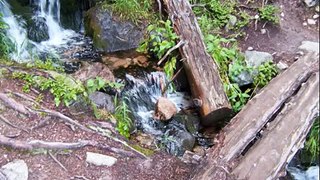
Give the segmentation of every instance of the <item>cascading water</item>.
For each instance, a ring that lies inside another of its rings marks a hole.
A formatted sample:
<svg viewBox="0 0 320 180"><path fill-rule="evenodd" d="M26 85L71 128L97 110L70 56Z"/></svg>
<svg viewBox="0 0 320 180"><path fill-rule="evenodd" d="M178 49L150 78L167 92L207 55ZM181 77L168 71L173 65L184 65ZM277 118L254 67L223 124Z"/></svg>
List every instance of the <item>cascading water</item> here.
<svg viewBox="0 0 320 180"><path fill-rule="evenodd" d="M3 20L8 26L6 33L10 40L14 43L15 47L15 52L11 54L11 58L15 60L22 59L29 57L29 53L30 52L26 51L28 43L28 40L26 31L23 27L24 23L24 21L18 21L16 17L12 14L10 7L10 5L5 1L0 0L0 12L3 16Z"/></svg>
<svg viewBox="0 0 320 180"><path fill-rule="evenodd" d="M35 27L30 31L37 33L47 34L48 38L36 41L28 39L28 33L25 21L21 18L13 14L11 10L10 4L5 0L0 0L0 12L3 16L3 21L10 27L6 30L6 34L15 45L15 51L11 54L11 58L17 61L26 61L31 59L34 57L39 57L41 53L48 54L55 54L56 49L65 47L63 45L76 43L73 38L81 36L72 30L63 29L60 25L60 0L37 0L32 3L37 7L32 18L33 21L40 19L44 20L44 23L33 23L40 27Z"/></svg>

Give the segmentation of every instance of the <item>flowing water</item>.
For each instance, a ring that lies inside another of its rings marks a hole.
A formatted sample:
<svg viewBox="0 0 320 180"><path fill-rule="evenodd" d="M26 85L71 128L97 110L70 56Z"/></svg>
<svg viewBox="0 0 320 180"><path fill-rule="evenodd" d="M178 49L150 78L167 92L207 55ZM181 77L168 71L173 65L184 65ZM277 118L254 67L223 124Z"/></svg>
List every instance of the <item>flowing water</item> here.
<svg viewBox="0 0 320 180"><path fill-rule="evenodd" d="M43 32L48 34L48 39L40 42L35 42L29 39L28 38L27 30L25 21L20 17L12 13L10 4L5 0L0 0L0 12L3 16L3 21L8 25L8 29L6 31L7 35L14 44L14 52L11 53L11 58L15 60L20 62L24 61L28 61L35 57L39 57L43 53L49 53L53 54L58 53L58 49L65 48L65 50L69 46L78 43L81 35L77 33L72 30L65 29L61 27L60 22L60 0L38 0L34 2L37 7L33 12L32 20L35 20L39 18L43 18L46 22L41 26L45 26L48 32ZM43 30L39 27L35 27L34 31L39 31Z"/></svg>

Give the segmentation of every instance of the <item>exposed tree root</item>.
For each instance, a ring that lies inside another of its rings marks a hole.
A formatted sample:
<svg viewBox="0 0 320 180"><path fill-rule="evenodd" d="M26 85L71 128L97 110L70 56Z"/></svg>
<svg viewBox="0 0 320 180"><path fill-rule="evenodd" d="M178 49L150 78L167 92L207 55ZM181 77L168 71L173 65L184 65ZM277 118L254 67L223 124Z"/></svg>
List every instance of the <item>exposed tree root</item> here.
<svg viewBox="0 0 320 180"><path fill-rule="evenodd" d="M7 95L3 93L0 93L0 100L2 100L5 104L7 106L25 115L29 115L30 112L25 107L23 104L19 103L12 98L11 98Z"/></svg>
<svg viewBox="0 0 320 180"><path fill-rule="evenodd" d="M7 119L3 116L1 114L0 116L0 121L2 121L7 124L15 128L23 131L27 133L28 133L30 132L20 127L13 124Z"/></svg>
<svg viewBox="0 0 320 180"><path fill-rule="evenodd" d="M48 152L49 156L60 166L63 170L68 171L64 165L50 152Z"/></svg>

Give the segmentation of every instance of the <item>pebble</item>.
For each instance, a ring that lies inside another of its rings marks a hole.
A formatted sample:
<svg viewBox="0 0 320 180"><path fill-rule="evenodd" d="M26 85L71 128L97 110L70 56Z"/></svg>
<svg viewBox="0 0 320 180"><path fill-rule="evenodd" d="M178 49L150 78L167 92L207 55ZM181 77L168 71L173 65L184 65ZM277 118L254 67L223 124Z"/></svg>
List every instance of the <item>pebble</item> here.
<svg viewBox="0 0 320 180"><path fill-rule="evenodd" d="M316 6L315 10L316 12L320 12L320 7L318 6L320 5Z"/></svg>
<svg viewBox="0 0 320 180"><path fill-rule="evenodd" d="M307 23L310 25L316 25L316 20L312 19L307 19Z"/></svg>
<svg viewBox="0 0 320 180"><path fill-rule="evenodd" d="M255 19L259 19L259 15L258 14L254 16Z"/></svg>
<svg viewBox="0 0 320 180"><path fill-rule="evenodd" d="M285 16L283 12L281 12L280 16L283 17Z"/></svg>
<svg viewBox="0 0 320 180"><path fill-rule="evenodd" d="M260 32L261 30L261 34L266 34L267 30L266 32L266 29L261 29Z"/></svg>
<svg viewBox="0 0 320 180"><path fill-rule="evenodd" d="M319 14L315 14L314 16L313 14L313 19L315 19L319 18Z"/></svg>
<svg viewBox="0 0 320 180"><path fill-rule="evenodd" d="M87 158L86 156L86 162L97 166L106 166L110 167L114 165L117 161L117 159L111 156L95 153L91 152L87 152L86 154Z"/></svg>
<svg viewBox="0 0 320 180"><path fill-rule="evenodd" d="M250 46L250 47L247 48L248 51L252 51L254 48Z"/></svg>
<svg viewBox="0 0 320 180"><path fill-rule="evenodd" d="M309 24L307 22L303 22L303 26L307 26Z"/></svg>

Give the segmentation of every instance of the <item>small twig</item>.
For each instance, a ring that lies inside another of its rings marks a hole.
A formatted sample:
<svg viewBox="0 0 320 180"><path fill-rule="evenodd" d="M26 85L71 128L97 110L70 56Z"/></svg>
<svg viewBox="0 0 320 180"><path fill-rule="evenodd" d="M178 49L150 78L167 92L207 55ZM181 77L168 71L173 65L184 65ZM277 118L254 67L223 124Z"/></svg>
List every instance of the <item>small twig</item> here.
<svg viewBox="0 0 320 180"><path fill-rule="evenodd" d="M175 46L168 50L166 54L161 58L157 64L159 66L170 54L170 53L179 48L186 43L182 40L180 41L179 42L179 43L175 45Z"/></svg>
<svg viewBox="0 0 320 180"><path fill-rule="evenodd" d="M49 156L63 169L66 171L68 171L64 165L50 152L48 152Z"/></svg>
<svg viewBox="0 0 320 180"><path fill-rule="evenodd" d="M165 93L169 86L177 77L180 73L182 71L183 67L181 67L174 75L168 83L167 83L162 92L162 95Z"/></svg>
<svg viewBox="0 0 320 180"><path fill-rule="evenodd" d="M89 180L89 179L83 176L75 176L71 179L73 179L77 178L78 179Z"/></svg>
<svg viewBox="0 0 320 180"><path fill-rule="evenodd" d="M1 114L0 116L0 120L9 125L15 128L23 131L27 133L28 133L30 132L20 127L13 124L3 116Z"/></svg>
<svg viewBox="0 0 320 180"><path fill-rule="evenodd" d="M157 0L158 5L159 9L159 17L161 21L162 19L162 9L161 0Z"/></svg>

